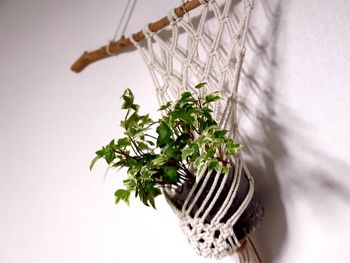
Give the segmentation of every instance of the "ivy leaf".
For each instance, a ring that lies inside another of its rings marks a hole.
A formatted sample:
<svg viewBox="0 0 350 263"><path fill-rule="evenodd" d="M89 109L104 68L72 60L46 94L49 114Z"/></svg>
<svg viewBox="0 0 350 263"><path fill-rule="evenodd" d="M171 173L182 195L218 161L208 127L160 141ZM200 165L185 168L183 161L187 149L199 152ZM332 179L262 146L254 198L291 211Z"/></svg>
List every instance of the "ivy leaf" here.
<svg viewBox="0 0 350 263"><path fill-rule="evenodd" d="M154 199L154 195L151 191L148 195L148 200L151 205L155 210L156 208Z"/></svg>
<svg viewBox="0 0 350 263"><path fill-rule="evenodd" d="M205 158L208 159L213 158L215 154L216 150L216 147L212 147L212 149L207 150L206 155L205 153Z"/></svg>
<svg viewBox="0 0 350 263"><path fill-rule="evenodd" d="M116 157L114 151L111 149L107 149L106 153L105 151L105 156L104 156L107 163L107 164L111 164L115 158Z"/></svg>
<svg viewBox="0 0 350 263"><path fill-rule="evenodd" d="M120 189L116 191L115 194L114 193L116 199L115 200L115 204L118 204L121 200L124 201L129 207L129 202L130 192L128 190L122 189Z"/></svg>
<svg viewBox="0 0 350 263"><path fill-rule="evenodd" d="M131 144L129 139L127 137L123 137L123 138L118 139L117 143L117 147L120 149L121 148L123 148L127 146L131 146L129 145Z"/></svg>
<svg viewBox="0 0 350 263"><path fill-rule="evenodd" d="M181 148L185 147L187 143L187 142L190 138L189 134L187 133L183 133L179 136L178 136L175 142L175 145Z"/></svg>
<svg viewBox="0 0 350 263"><path fill-rule="evenodd" d="M147 115L143 115L139 117L140 121L141 121L141 125L144 126L144 125L153 123L153 121L149 116L149 114L145 114Z"/></svg>
<svg viewBox="0 0 350 263"><path fill-rule="evenodd" d="M236 143L232 140L228 140L226 143L227 148L227 152L230 154L234 154L238 152L238 151L241 147L241 144L237 143Z"/></svg>
<svg viewBox="0 0 350 263"><path fill-rule="evenodd" d="M129 179L125 179L123 182L129 192L134 191L135 191L135 190L137 186L137 182L135 178L127 178Z"/></svg>
<svg viewBox="0 0 350 263"><path fill-rule="evenodd" d="M172 183L176 183L177 182L179 178L177 172L177 170L173 167L165 167L164 172L163 178L164 182L172 184Z"/></svg>
<svg viewBox="0 0 350 263"><path fill-rule="evenodd" d="M218 173L221 167L220 164L218 160L210 160L208 163L208 170L216 170Z"/></svg>
<svg viewBox="0 0 350 263"><path fill-rule="evenodd" d="M195 159L194 164L195 166L199 167L205 163L205 156L201 155Z"/></svg>
<svg viewBox="0 0 350 263"><path fill-rule="evenodd" d="M170 158L173 158L180 154L180 152L178 148L176 148L169 146L170 147L166 147L164 151L164 154Z"/></svg>
<svg viewBox="0 0 350 263"><path fill-rule="evenodd" d="M161 110L159 111L164 110L165 110L169 108L172 104L172 102L168 101L170 102L168 102L160 107L158 110Z"/></svg>
<svg viewBox="0 0 350 263"><path fill-rule="evenodd" d="M92 169L95 164L97 160L101 158L100 156L96 156L91 162L91 163L89 167L90 170L92 170Z"/></svg>
<svg viewBox="0 0 350 263"><path fill-rule="evenodd" d="M134 104L134 96L131 90L130 89L126 89L123 94L122 97L124 101L124 103L122 105L122 109L132 109L137 112L139 107L137 104Z"/></svg>
<svg viewBox="0 0 350 263"><path fill-rule="evenodd" d="M161 122L159 126L157 127L156 131L159 135L157 139L157 144L159 147L163 147L164 146L169 142L172 135L172 131L165 122Z"/></svg>
<svg viewBox="0 0 350 263"><path fill-rule="evenodd" d="M205 104L208 104L212 102L217 101L221 99L222 98L215 93L210 93L212 94L208 94L205 98Z"/></svg>
<svg viewBox="0 0 350 263"><path fill-rule="evenodd" d="M147 180L152 178L152 175L156 173L155 171L152 171L150 167L145 166L143 167L142 168L140 173L141 175L141 179L145 179Z"/></svg>
<svg viewBox="0 0 350 263"><path fill-rule="evenodd" d="M152 181L146 181L144 184L144 185L143 189L139 188L140 190L140 197L142 197L142 200L144 204L148 206L148 202L150 203L153 208L155 208L155 205L154 198L157 192L155 187L155 183Z"/></svg>
<svg viewBox="0 0 350 263"><path fill-rule="evenodd" d="M100 150L96 151L96 155L100 157L104 157L105 153L105 147L104 147Z"/></svg>
<svg viewBox="0 0 350 263"><path fill-rule="evenodd" d="M166 154L162 154L157 157L158 158L153 159L152 164L159 167L160 166L164 165L169 159L168 156L164 155Z"/></svg>
<svg viewBox="0 0 350 263"><path fill-rule="evenodd" d="M182 159L185 160L196 152L198 149L195 144L191 144L193 145L186 146L182 151Z"/></svg>
<svg viewBox="0 0 350 263"><path fill-rule="evenodd" d="M229 172L229 168L226 166L222 166L222 173L225 174Z"/></svg>
<svg viewBox="0 0 350 263"><path fill-rule="evenodd" d="M208 83L205 82L203 82L198 84L194 87L197 89L200 89L206 85Z"/></svg>
<svg viewBox="0 0 350 263"><path fill-rule="evenodd" d="M187 100L188 98L192 97L192 93L190 92L183 92L181 95L180 100L179 98L179 102L183 102Z"/></svg>
<svg viewBox="0 0 350 263"><path fill-rule="evenodd" d="M183 108L181 110L177 111L175 111L170 114L174 122L176 120L181 120L188 124L193 125L195 124L195 119L191 114L193 113L190 110Z"/></svg>
<svg viewBox="0 0 350 263"><path fill-rule="evenodd" d="M128 128L131 127L129 128L134 128L136 125L139 119L139 114L138 116L137 112L134 112L129 118L125 120L124 125L126 130L130 129Z"/></svg>
<svg viewBox="0 0 350 263"><path fill-rule="evenodd" d="M150 150L149 146L144 142L138 142L137 147L138 145L139 150L143 151L147 151Z"/></svg>
<svg viewBox="0 0 350 263"><path fill-rule="evenodd" d="M203 173L205 168L206 168L205 166L205 162L201 162L197 167L196 177L197 177L196 179L198 183L199 178L200 180L199 176Z"/></svg>
<svg viewBox="0 0 350 263"><path fill-rule="evenodd" d="M218 130L214 132L214 137L217 138L224 138L227 133L227 130Z"/></svg>

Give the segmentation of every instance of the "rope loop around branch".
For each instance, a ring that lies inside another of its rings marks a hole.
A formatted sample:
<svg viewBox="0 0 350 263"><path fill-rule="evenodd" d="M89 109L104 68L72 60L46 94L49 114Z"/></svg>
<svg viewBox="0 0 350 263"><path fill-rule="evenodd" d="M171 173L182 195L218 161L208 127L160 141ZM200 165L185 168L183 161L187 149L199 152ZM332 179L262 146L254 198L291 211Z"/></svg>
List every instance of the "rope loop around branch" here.
<svg viewBox="0 0 350 263"><path fill-rule="evenodd" d="M199 0L199 1L202 5L206 5L211 1L209 0Z"/></svg>
<svg viewBox="0 0 350 263"><path fill-rule="evenodd" d="M145 26L142 30L143 34L144 32L145 38L149 38L154 36L155 32L152 32L149 27L149 24Z"/></svg>
<svg viewBox="0 0 350 263"><path fill-rule="evenodd" d="M168 13L167 17L171 25L175 24L183 18L181 17L180 17L176 14L175 9L173 9ZM182 9L185 11L187 11L184 8Z"/></svg>
<svg viewBox="0 0 350 263"><path fill-rule="evenodd" d="M246 8L253 9L255 6L253 1L251 0L245 0L245 2Z"/></svg>

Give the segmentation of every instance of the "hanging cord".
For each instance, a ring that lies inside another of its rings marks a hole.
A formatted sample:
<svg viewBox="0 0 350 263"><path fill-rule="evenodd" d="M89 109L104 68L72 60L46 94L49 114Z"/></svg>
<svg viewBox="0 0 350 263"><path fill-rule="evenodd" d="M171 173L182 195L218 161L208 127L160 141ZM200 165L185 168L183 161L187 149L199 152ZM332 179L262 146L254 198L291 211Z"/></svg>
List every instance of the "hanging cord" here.
<svg viewBox="0 0 350 263"><path fill-rule="evenodd" d="M186 11L184 7L187 2L188 4L189 0L183 0L181 1L182 3L182 7L188 20L188 21L191 25L192 26L193 26L192 21L191 22L192 18L189 12Z"/></svg>
<svg viewBox="0 0 350 263"><path fill-rule="evenodd" d="M106 46L106 51L109 56L113 55L115 54L110 51L110 44L118 39L123 39L125 34L125 32L131 18L133 12L136 5L137 0L128 0L128 1L122 15L120 19L116 30L112 39ZM123 28L122 26L123 24Z"/></svg>

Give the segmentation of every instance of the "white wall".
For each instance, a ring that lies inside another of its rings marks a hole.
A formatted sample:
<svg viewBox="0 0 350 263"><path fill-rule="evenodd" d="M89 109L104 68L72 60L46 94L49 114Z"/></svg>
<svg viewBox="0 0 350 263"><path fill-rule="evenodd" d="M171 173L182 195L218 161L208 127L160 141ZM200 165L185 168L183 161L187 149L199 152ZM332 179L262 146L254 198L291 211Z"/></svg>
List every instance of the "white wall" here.
<svg viewBox="0 0 350 263"><path fill-rule="evenodd" d="M132 88L145 111L155 111L156 98L148 72L137 52L131 52L96 63L78 75L69 71L70 64L85 49L89 50L105 44L113 34L126 1L12 1L0 0L0 262L12 263L71 262L211 262L195 255L178 227L176 218L162 199L158 199L158 211L143 207L134 201L131 208L114 205L113 193L119 180L113 172L103 179L105 167L101 162L93 172L89 172L88 166L95 150L120 132L118 124L121 117L119 96L126 87ZM255 233L254 238L266 262L350 262L348 243L350 231L350 182L349 178L350 158L350 91L349 87L350 59L350 3L340 0L324 3L316 0L304 1L256 1L251 26L242 89L242 129L245 139L246 157L257 184L257 190L266 205L266 219ZM160 1L138 1L127 33L138 31L145 23L163 15L180 2L174 0ZM234 262L234 258L226 258L222 262Z"/></svg>

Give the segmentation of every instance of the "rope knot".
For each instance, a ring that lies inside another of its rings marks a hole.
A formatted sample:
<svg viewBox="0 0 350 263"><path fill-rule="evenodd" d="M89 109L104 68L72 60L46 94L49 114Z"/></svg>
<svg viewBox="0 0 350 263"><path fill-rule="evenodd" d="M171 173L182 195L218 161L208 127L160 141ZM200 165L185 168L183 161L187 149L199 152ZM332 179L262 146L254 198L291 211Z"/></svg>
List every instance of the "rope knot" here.
<svg viewBox="0 0 350 263"><path fill-rule="evenodd" d="M256 6L255 5L253 0L246 0L245 3L246 7L250 9L252 9Z"/></svg>
<svg viewBox="0 0 350 263"><path fill-rule="evenodd" d="M180 17L176 14L175 9L173 9L168 13L167 17L171 25L174 25L175 24L183 18L181 17ZM186 14L186 11L182 5L182 7L183 9Z"/></svg>
<svg viewBox="0 0 350 263"><path fill-rule="evenodd" d="M199 2L203 5L207 5L208 4L210 0L199 0Z"/></svg>

